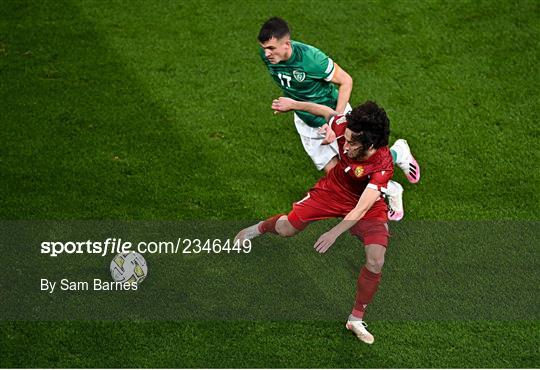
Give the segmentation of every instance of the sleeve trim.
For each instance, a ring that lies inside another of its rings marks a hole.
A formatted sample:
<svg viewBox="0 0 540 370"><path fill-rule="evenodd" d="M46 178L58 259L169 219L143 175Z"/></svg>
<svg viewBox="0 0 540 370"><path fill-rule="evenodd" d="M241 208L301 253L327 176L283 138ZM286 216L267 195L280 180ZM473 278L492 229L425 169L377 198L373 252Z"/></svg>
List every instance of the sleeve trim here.
<svg viewBox="0 0 540 370"><path fill-rule="evenodd" d="M333 115L333 117L332 115L328 121L328 125L331 127L335 119L336 115Z"/></svg>
<svg viewBox="0 0 540 370"><path fill-rule="evenodd" d="M372 188L371 189L379 191L379 187L376 185L372 183L368 183L366 187L368 188Z"/></svg>
<svg viewBox="0 0 540 370"><path fill-rule="evenodd" d="M323 80L330 82L328 81L331 81L333 77L335 72L334 63L332 59L330 58L328 58L328 65L324 73L329 75Z"/></svg>

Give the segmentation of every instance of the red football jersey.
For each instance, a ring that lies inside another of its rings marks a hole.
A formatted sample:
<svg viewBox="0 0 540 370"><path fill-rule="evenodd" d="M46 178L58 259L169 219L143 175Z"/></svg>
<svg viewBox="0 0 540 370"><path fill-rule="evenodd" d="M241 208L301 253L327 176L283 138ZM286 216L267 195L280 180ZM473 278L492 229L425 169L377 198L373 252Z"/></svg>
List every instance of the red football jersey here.
<svg viewBox="0 0 540 370"><path fill-rule="evenodd" d="M339 158L338 164L324 177L317 183L311 191L320 191L325 193L330 192L333 205L348 211L355 207L363 191L368 187L381 191L386 188L388 181L393 177L393 161L388 147L379 148L374 154L364 161L356 161L351 159L344 153L343 149L345 141L344 134L347 124L346 116L339 115L332 118L329 123L336 134L338 138ZM385 202L381 197L373 206L371 211L387 209Z"/></svg>

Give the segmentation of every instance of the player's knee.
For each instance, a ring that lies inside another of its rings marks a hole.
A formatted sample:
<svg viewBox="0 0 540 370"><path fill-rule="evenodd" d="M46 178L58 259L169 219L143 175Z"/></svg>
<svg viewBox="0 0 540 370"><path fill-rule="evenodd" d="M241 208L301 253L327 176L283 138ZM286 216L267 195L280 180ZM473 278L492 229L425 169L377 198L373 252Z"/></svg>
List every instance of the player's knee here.
<svg viewBox="0 0 540 370"><path fill-rule="evenodd" d="M298 232L290 223L289 221L285 219L286 220L279 220L276 224L276 231L280 236L285 237L291 237L297 234Z"/></svg>
<svg viewBox="0 0 540 370"><path fill-rule="evenodd" d="M368 256L366 259L366 268L370 271L374 273L380 273L382 270L384 263L384 256Z"/></svg>
<svg viewBox="0 0 540 370"><path fill-rule="evenodd" d="M288 228L282 227L284 228L276 228L276 230L280 236L285 237L290 237L295 236L297 232L293 229L292 228Z"/></svg>

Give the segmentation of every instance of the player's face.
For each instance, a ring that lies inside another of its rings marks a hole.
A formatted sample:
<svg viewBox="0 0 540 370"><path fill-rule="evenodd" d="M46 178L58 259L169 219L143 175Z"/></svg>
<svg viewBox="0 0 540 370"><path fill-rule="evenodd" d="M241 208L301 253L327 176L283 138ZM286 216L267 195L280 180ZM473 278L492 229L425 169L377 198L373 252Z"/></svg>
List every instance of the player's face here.
<svg viewBox="0 0 540 370"><path fill-rule="evenodd" d="M260 43L260 45L263 49L267 58L271 64L276 64L282 61L286 61L290 58L292 49L291 48L290 37L286 36L280 39L272 38L264 43Z"/></svg>
<svg viewBox="0 0 540 370"><path fill-rule="evenodd" d="M344 134L345 141L343 149L346 155L351 159L356 160L360 160L364 159L367 155L368 149L365 149L362 144L354 140L352 135L352 131L347 128Z"/></svg>

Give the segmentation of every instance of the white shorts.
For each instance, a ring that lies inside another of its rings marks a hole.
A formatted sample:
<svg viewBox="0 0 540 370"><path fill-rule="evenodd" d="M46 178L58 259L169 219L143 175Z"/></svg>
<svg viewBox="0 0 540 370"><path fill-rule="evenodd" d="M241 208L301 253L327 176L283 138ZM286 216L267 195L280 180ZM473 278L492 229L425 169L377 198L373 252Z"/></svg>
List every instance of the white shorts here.
<svg viewBox="0 0 540 370"><path fill-rule="evenodd" d="M337 141L327 145L321 145L322 141L324 138L324 134L319 134L319 128L315 128L308 125L294 113L294 122L302 143L306 152L310 157L318 170L323 170L326 165L335 157L339 154ZM348 113L352 110L351 106L348 103L344 113Z"/></svg>

